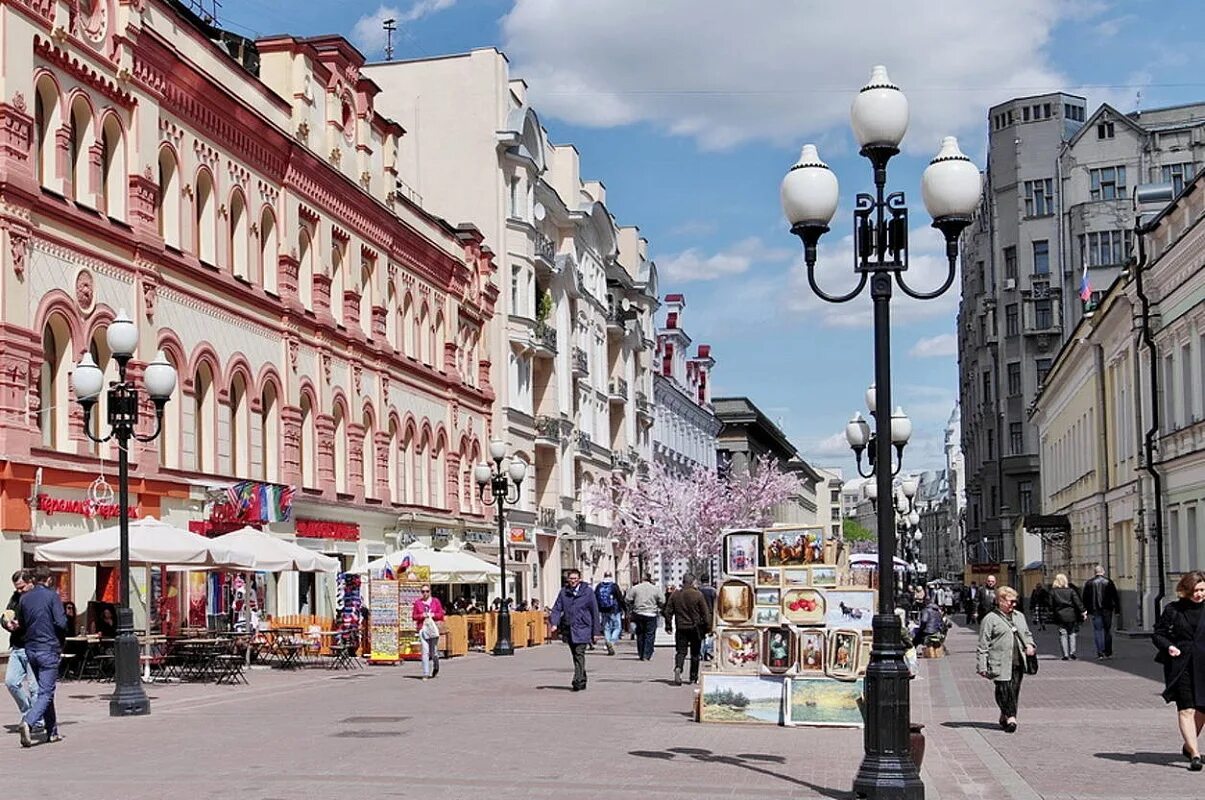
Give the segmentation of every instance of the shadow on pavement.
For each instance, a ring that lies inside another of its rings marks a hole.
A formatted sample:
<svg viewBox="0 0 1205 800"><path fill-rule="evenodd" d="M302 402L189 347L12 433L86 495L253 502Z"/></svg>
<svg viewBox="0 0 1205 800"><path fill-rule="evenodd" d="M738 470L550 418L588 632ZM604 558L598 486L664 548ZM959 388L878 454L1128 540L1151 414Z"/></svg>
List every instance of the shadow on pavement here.
<svg viewBox="0 0 1205 800"><path fill-rule="evenodd" d="M1188 761L1180 754L1157 752L1110 753L1103 752L1094 754L1095 758L1134 764L1147 764L1159 766L1178 766Z"/></svg>
<svg viewBox="0 0 1205 800"><path fill-rule="evenodd" d="M942 727L958 729L959 728L967 728L989 730L1000 730L1000 724L981 721L949 721L941 723Z"/></svg>
<svg viewBox="0 0 1205 800"><path fill-rule="evenodd" d="M555 685L542 685L533 687L538 690L550 690L567 691L571 691L571 686Z"/></svg>
<svg viewBox="0 0 1205 800"><path fill-rule="evenodd" d="M850 796L849 792L823 787L771 770L759 765L761 763L785 764L785 759L780 756L764 754L746 754L729 755L717 754L709 750L697 748L671 748L664 751L629 751L629 755L650 759L669 761L681 756L696 761L706 763L726 764L783 781L790 784L808 789L824 797L845 799Z"/></svg>

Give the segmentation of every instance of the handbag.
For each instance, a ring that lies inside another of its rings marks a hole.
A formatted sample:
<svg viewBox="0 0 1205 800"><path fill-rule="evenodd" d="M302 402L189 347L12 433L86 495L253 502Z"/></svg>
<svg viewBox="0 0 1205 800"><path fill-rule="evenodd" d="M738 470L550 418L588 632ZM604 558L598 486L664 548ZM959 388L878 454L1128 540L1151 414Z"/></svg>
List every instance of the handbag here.
<svg viewBox="0 0 1205 800"><path fill-rule="evenodd" d="M441 635L438 625L432 616L427 616L424 620L421 629L421 636L425 639L438 639ZM430 605L428 605L428 612L430 609Z"/></svg>
<svg viewBox="0 0 1205 800"><path fill-rule="evenodd" d="M1001 613L998 610L996 613L1000 616L1011 629L1017 642L1020 646L1024 655L1023 669L1025 674L1030 675L1037 675L1039 668L1039 663L1036 654L1032 655L1025 653L1026 646L1024 641L1020 636L1018 628L1014 625Z"/></svg>

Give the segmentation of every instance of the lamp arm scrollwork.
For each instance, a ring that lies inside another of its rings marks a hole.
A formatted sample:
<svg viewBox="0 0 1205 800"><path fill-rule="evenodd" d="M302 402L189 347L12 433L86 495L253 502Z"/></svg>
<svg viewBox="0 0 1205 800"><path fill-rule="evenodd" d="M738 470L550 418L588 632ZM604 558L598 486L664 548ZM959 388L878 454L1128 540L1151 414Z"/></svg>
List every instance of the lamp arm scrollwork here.
<svg viewBox="0 0 1205 800"><path fill-rule="evenodd" d="M142 436L135 433L131 433L131 438L141 443L149 443L157 439L162 432L164 411L163 407L160 405L156 407L155 424L155 428L150 434Z"/></svg>
<svg viewBox="0 0 1205 800"><path fill-rule="evenodd" d="M807 264L807 278L811 289L818 297L827 302L837 304L847 302L860 294L866 286L869 273L863 271L859 277L859 282L853 290L843 295L832 295L822 290L816 281L814 264Z"/></svg>
<svg viewBox="0 0 1205 800"><path fill-rule="evenodd" d="M895 272L896 283L905 294L917 300L931 300L943 295L951 286L957 274L957 253L955 244L955 254L948 256L948 271L944 281L938 289L926 292L914 290L904 280L902 271Z"/></svg>
<svg viewBox="0 0 1205 800"><path fill-rule="evenodd" d="M95 404L93 403L83 404L84 416L84 432L86 437L91 441L97 444L102 444L114 439L114 433L111 429L110 433L102 438L94 435L91 431L91 422L92 410Z"/></svg>

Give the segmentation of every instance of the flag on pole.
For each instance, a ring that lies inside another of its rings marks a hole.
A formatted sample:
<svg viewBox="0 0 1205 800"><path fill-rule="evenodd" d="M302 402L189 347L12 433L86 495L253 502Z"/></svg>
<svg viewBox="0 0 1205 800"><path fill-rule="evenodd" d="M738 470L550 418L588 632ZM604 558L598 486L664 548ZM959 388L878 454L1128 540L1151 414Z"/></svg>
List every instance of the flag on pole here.
<svg viewBox="0 0 1205 800"><path fill-rule="evenodd" d="M1092 295L1092 291L1087 264L1085 264L1083 269L1081 281L1079 289L1079 295L1081 300L1086 306L1090 303Z"/></svg>

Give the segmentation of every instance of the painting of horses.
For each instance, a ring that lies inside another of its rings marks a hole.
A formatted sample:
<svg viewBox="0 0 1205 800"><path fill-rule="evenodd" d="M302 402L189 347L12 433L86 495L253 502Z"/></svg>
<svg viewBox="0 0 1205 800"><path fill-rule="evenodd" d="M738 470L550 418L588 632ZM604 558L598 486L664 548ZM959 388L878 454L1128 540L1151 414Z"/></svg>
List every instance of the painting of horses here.
<svg viewBox="0 0 1205 800"><path fill-rule="evenodd" d="M875 610L875 592L868 590L827 590L825 594L826 606L825 625L830 628L850 628L860 630L870 630Z"/></svg>

